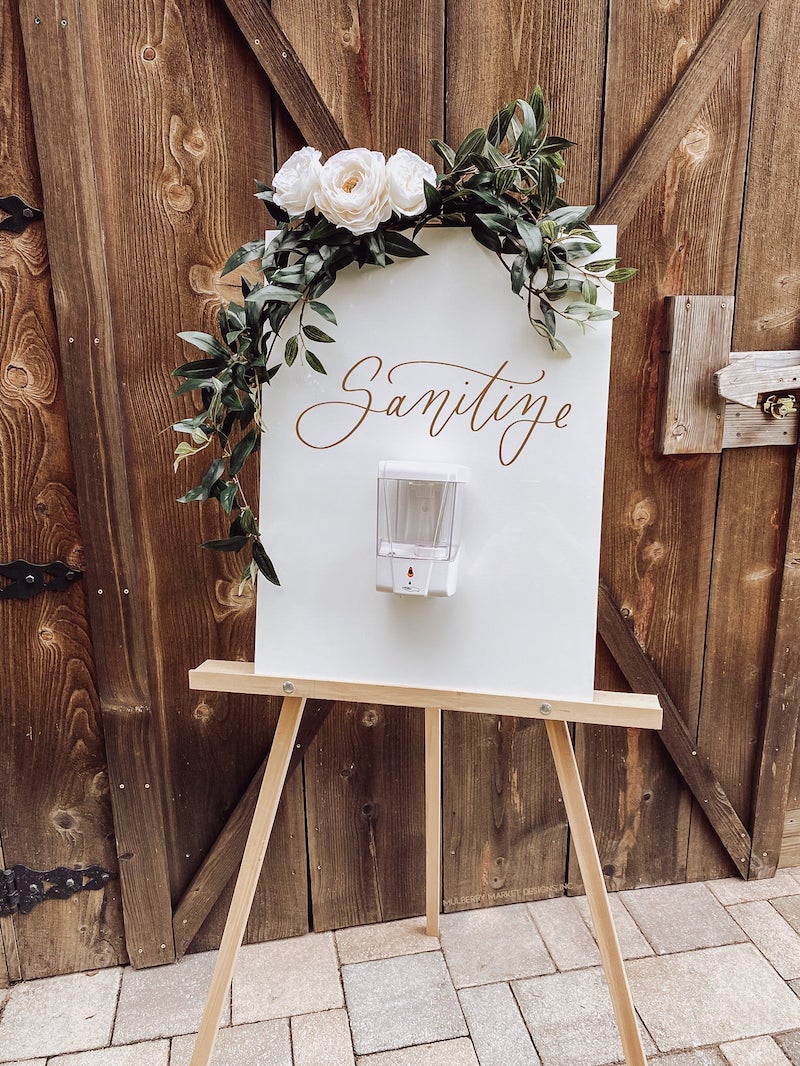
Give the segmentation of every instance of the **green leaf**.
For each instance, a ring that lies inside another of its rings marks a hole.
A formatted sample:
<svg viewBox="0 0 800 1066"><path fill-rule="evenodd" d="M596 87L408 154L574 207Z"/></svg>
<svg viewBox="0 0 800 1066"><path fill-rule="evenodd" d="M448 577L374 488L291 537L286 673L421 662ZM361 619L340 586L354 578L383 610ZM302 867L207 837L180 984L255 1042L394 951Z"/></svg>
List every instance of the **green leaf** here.
<svg viewBox="0 0 800 1066"><path fill-rule="evenodd" d="M436 138L431 138L429 142L436 152L451 169L455 163L455 152L444 142Z"/></svg>
<svg viewBox="0 0 800 1066"><path fill-rule="evenodd" d="M179 338L186 341L201 350L226 362L228 361L232 353L225 347L213 336L204 332L190 331L184 331L177 334Z"/></svg>
<svg viewBox="0 0 800 1066"><path fill-rule="evenodd" d="M516 229L524 243L532 269L537 269L541 262L544 248L542 234L539 226L523 219L517 219L515 224Z"/></svg>
<svg viewBox="0 0 800 1066"><path fill-rule="evenodd" d="M594 209L594 205L583 207L572 207L570 206L557 209L550 212L547 217L554 222L565 228L576 222L582 222L586 220Z"/></svg>
<svg viewBox="0 0 800 1066"><path fill-rule="evenodd" d="M423 188L426 204L426 214L430 216L438 216L441 211L443 203L443 198L441 193L438 188L423 178Z"/></svg>
<svg viewBox="0 0 800 1066"><path fill-rule="evenodd" d="M499 111L495 115L490 124L487 133L488 140L495 146L499 147L505 137L516 109L516 101L512 101Z"/></svg>
<svg viewBox="0 0 800 1066"><path fill-rule="evenodd" d="M528 157L535 143L539 128L533 108L527 101L519 99L515 102L523 116L522 127L513 150L524 160Z"/></svg>
<svg viewBox="0 0 800 1066"><path fill-rule="evenodd" d="M220 504L226 513L230 514L234 505L238 489L238 487L235 481L228 481L220 492L219 499Z"/></svg>
<svg viewBox="0 0 800 1066"><path fill-rule="evenodd" d="M310 340L322 343L334 343L334 339L313 324L307 324L302 326L302 333Z"/></svg>
<svg viewBox="0 0 800 1066"><path fill-rule="evenodd" d="M222 270L222 275L224 276L243 264L262 257L264 253L265 246L265 242L263 238L247 243L234 252L225 264Z"/></svg>
<svg viewBox="0 0 800 1066"><path fill-rule="evenodd" d="M596 273L603 273L611 269L620 261L618 257L613 259L601 260L595 260L586 264L585 269Z"/></svg>
<svg viewBox="0 0 800 1066"><path fill-rule="evenodd" d="M627 267L623 267L612 271L606 275L606 280L616 284L628 281L637 275L638 271L636 268Z"/></svg>
<svg viewBox="0 0 800 1066"><path fill-rule="evenodd" d="M475 128L466 137L458 149L455 156L454 165L457 166L465 161L471 155L481 152L486 141L486 131L481 128Z"/></svg>
<svg viewBox="0 0 800 1066"><path fill-rule="evenodd" d="M523 287L530 277L531 273L530 266L526 253L520 253L513 261L511 269L511 273L512 291L519 296Z"/></svg>
<svg viewBox="0 0 800 1066"><path fill-rule="evenodd" d="M396 231L386 231L384 235L384 241L386 253L399 258L411 258L424 256L428 254L417 244L412 240L403 234Z"/></svg>
<svg viewBox="0 0 800 1066"><path fill-rule="evenodd" d="M230 476L234 477L238 474L247 458L257 446L260 439L260 435L257 429L251 429L237 444L231 455L229 466Z"/></svg>
<svg viewBox="0 0 800 1066"><path fill-rule="evenodd" d="M323 374L327 373L323 365L317 357L310 351L306 350L305 357L307 363L310 368L318 373Z"/></svg>
<svg viewBox="0 0 800 1066"><path fill-rule="evenodd" d="M238 532L240 528L242 532L249 535L258 536L259 534L258 526L252 511L249 507L245 507L242 511L239 517L231 526L231 533Z"/></svg>
<svg viewBox="0 0 800 1066"><path fill-rule="evenodd" d="M310 309L332 324L337 325L337 320L335 315L331 308L326 304L312 299L309 303Z"/></svg>
<svg viewBox="0 0 800 1066"><path fill-rule="evenodd" d="M252 544L252 550L253 558L259 570L267 580L279 587L280 583L274 567L262 544L259 540L254 540Z"/></svg>
<svg viewBox="0 0 800 1066"><path fill-rule="evenodd" d="M292 366L296 359L298 352L298 335L293 335L286 342L284 353L284 359L287 366Z"/></svg>
<svg viewBox="0 0 800 1066"><path fill-rule="evenodd" d="M200 547L206 549L225 552L239 552L245 545L249 539L246 535L209 541L201 543Z"/></svg>

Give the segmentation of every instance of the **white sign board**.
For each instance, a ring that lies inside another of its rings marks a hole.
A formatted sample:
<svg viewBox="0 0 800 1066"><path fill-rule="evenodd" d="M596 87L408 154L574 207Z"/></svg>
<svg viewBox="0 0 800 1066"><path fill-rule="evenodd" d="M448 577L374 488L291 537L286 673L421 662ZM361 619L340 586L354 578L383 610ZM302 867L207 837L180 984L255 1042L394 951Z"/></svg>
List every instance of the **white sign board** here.
<svg viewBox="0 0 800 1066"><path fill-rule="evenodd" d="M281 588L259 581L255 667L260 674L539 697L592 699L600 533L611 332L609 321L582 333L570 323L560 333L574 357L554 353L529 325L524 302L511 292L508 274L494 254L478 245L468 230L424 230L418 239L431 255L380 268L348 268L324 297L338 318L334 345L309 344L328 369L322 376L298 362L281 370L263 395L267 431L262 442L260 522L265 544L280 577ZM463 489L462 556L456 593L452 597L408 596L375 590L377 469L381 460L449 462L469 467L472 479ZM597 227L604 259L615 254L615 228ZM601 291L598 302L610 307L611 293Z"/></svg>

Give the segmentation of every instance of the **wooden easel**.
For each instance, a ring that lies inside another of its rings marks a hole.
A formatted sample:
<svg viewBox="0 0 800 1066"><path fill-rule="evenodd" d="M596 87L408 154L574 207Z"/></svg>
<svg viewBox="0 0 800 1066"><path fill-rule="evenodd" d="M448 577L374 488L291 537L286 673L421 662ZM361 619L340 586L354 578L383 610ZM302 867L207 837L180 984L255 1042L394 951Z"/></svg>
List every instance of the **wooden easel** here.
<svg viewBox="0 0 800 1066"><path fill-rule="evenodd" d="M190 1066L209 1066L224 1003L230 988L235 957L241 944L307 698L424 707L425 717L426 932L438 936L441 889L441 709L544 719L583 881L627 1066L647 1065L579 773L567 725L569 721L651 729L660 728L662 715L658 697L638 694L595 692L593 701L564 701L341 682L281 678L255 674L253 663L208 660L188 675L191 689L263 695L283 695L283 702L245 849Z"/></svg>

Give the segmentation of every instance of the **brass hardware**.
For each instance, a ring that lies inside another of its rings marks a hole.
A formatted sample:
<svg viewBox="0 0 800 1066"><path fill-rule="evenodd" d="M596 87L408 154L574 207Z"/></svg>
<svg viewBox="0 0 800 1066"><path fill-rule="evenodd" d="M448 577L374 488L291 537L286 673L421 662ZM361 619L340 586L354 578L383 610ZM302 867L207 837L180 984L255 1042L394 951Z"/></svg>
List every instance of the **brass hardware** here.
<svg viewBox="0 0 800 1066"><path fill-rule="evenodd" d="M771 394L763 398L761 405L765 414L770 415L776 419L782 419L797 410L797 404L795 395L791 394Z"/></svg>

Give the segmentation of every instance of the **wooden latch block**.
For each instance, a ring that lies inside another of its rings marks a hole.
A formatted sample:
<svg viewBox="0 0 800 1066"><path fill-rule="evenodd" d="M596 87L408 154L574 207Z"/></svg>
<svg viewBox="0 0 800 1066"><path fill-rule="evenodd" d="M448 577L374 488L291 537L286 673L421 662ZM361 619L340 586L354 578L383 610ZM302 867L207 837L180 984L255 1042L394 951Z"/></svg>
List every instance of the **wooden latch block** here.
<svg viewBox="0 0 800 1066"><path fill-rule="evenodd" d="M800 351L758 352L731 352L730 346L734 309L734 296L686 296L667 297L667 345L660 370L659 394L660 398L656 445L662 455L718 453L724 448L798 443L798 413L792 402L772 402L772 414L766 413L758 398L800 390Z"/></svg>

